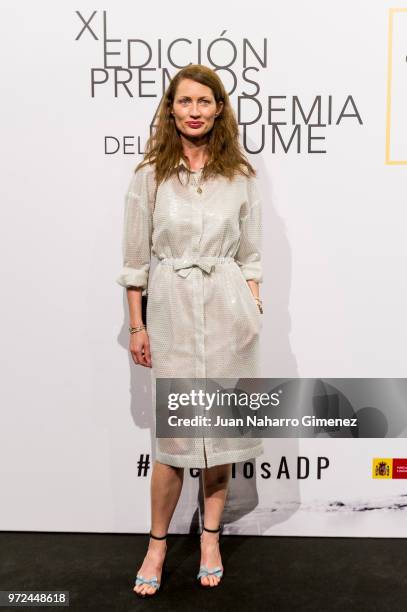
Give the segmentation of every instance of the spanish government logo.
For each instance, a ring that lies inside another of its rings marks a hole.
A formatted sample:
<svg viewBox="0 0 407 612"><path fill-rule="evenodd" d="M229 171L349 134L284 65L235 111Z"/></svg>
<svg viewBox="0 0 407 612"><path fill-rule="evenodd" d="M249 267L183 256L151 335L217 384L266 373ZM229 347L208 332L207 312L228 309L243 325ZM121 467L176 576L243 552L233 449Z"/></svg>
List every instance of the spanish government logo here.
<svg viewBox="0 0 407 612"><path fill-rule="evenodd" d="M372 474L373 478L382 479L407 479L407 458L373 458L373 467Z"/></svg>

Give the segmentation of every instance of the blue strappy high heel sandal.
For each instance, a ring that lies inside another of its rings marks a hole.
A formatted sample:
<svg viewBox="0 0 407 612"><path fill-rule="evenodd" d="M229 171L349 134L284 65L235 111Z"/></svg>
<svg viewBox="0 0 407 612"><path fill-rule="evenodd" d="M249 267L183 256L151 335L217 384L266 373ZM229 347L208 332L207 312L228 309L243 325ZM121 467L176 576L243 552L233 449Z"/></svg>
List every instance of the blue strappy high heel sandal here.
<svg viewBox="0 0 407 612"><path fill-rule="evenodd" d="M201 565L199 569L199 573L197 574L197 578L201 586L205 588L214 588L209 585L203 584L200 579L203 577L211 575L215 575L221 579L223 575L223 567L218 566L209 570L207 566ZM223 526L222 524L216 529L209 529L203 526L203 530L208 532L215 533L219 532L219 538L222 531ZM219 586L220 580L219 582L214 586Z"/></svg>
<svg viewBox="0 0 407 612"><path fill-rule="evenodd" d="M137 574L135 582L135 587L142 584L146 584L150 585L156 589L153 593L138 593L137 591L133 591L140 597L150 597L156 595L156 594L160 587L161 582L158 581L157 576L154 576L148 580L144 578L141 574ZM162 540L166 539L167 535L159 537L152 534L150 530L150 537L157 540ZM163 576L165 568L166 558L164 560L162 568L161 577Z"/></svg>

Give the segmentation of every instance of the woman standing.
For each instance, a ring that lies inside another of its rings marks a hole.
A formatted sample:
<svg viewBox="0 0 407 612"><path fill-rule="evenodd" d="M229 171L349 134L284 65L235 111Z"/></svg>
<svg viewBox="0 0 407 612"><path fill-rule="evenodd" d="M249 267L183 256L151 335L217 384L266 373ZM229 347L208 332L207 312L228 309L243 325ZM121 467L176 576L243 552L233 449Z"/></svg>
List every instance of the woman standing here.
<svg viewBox="0 0 407 612"><path fill-rule="evenodd" d="M258 376L258 355L262 308L258 287L262 280L260 248L261 236L261 202L254 170L241 151L237 121L222 82L213 70L199 64L186 66L175 75L161 101L155 133L148 139L144 160L136 168L127 195L123 242L123 270L116 282L127 288L130 322L130 350L135 363L150 368L155 401L155 378L249 378ZM219 544L220 524L226 498L232 463L256 457L263 453L262 440L250 438L156 438L156 455L151 480L151 527L148 551L138 572L134 591L141 595L154 595L159 588L166 549L165 538L181 492L185 467L203 469L204 495L204 524L201 536L201 564L198 578L203 586L217 586L223 573ZM141 298L148 293L146 328L142 319ZM153 274L149 274L151 252L160 260Z"/></svg>

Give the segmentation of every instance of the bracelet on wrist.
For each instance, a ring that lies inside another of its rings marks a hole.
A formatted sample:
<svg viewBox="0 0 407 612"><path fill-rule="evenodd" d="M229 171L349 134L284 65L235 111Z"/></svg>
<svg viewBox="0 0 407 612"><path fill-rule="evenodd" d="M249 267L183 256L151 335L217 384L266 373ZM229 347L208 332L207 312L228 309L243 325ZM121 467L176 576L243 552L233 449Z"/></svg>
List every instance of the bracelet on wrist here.
<svg viewBox="0 0 407 612"><path fill-rule="evenodd" d="M263 313L263 305L262 301L259 297L255 297L256 303L259 310L262 315Z"/></svg>
<svg viewBox="0 0 407 612"><path fill-rule="evenodd" d="M129 333L131 334L135 333L139 331L145 330L147 329L145 325L143 324L141 324L134 327L129 326Z"/></svg>

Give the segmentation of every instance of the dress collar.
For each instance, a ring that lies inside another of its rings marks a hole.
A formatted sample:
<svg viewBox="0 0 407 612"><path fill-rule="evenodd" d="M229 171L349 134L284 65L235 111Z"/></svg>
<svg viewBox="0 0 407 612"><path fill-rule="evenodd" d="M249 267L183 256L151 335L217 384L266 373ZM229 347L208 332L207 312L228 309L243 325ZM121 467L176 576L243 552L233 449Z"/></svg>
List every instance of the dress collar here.
<svg viewBox="0 0 407 612"><path fill-rule="evenodd" d="M193 172L197 172L195 171L191 171L185 162L182 158L179 158L178 164L177 162L174 167L176 168L180 167L188 171Z"/></svg>
<svg viewBox="0 0 407 612"><path fill-rule="evenodd" d="M179 158L178 163L175 163L174 168L178 168L180 167L184 169L189 169L185 161L181 158Z"/></svg>

